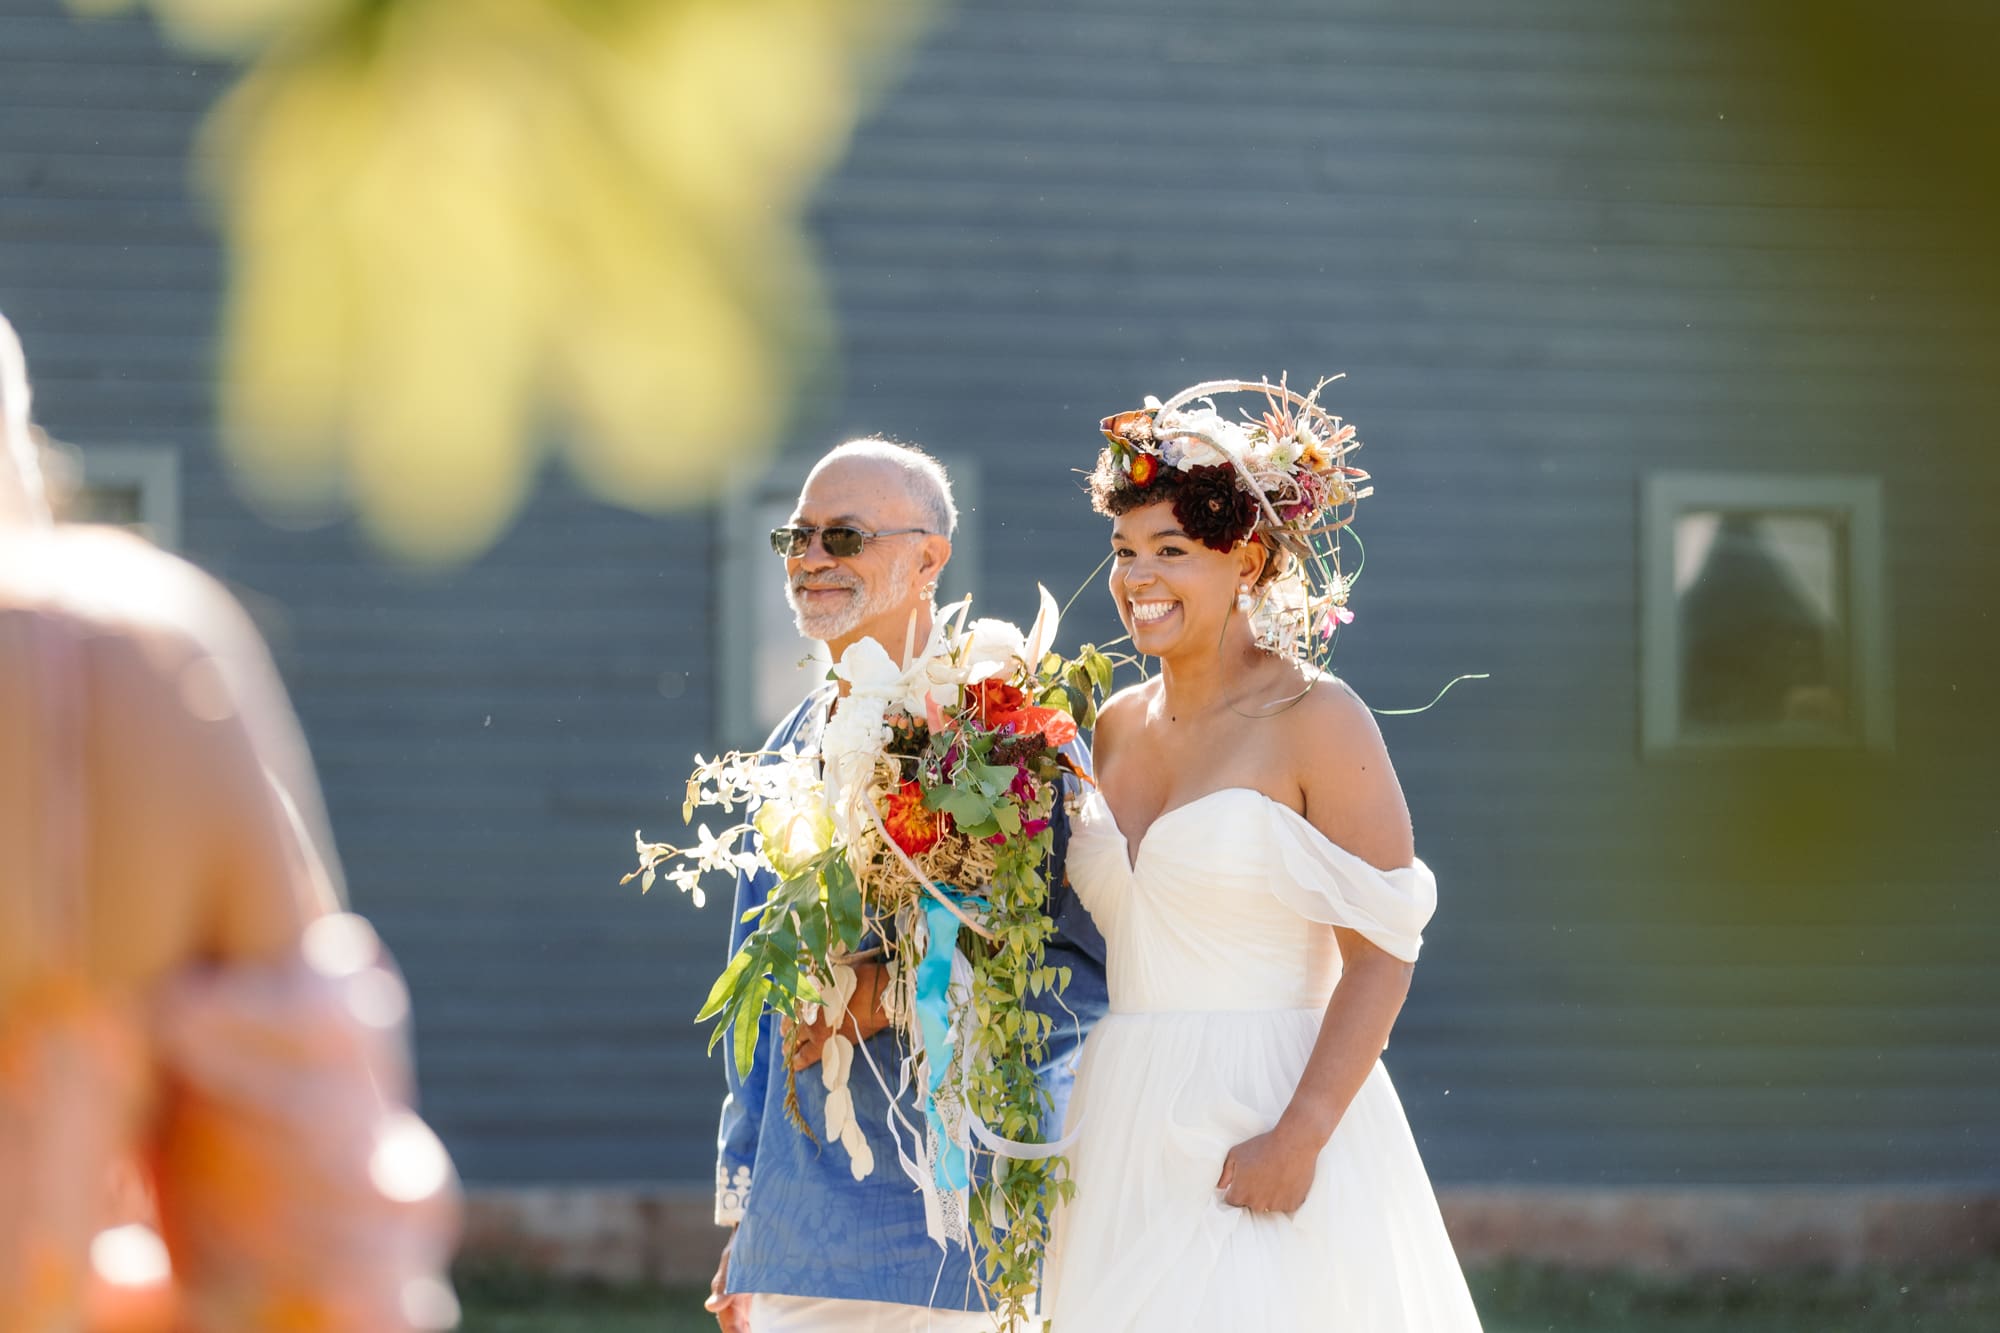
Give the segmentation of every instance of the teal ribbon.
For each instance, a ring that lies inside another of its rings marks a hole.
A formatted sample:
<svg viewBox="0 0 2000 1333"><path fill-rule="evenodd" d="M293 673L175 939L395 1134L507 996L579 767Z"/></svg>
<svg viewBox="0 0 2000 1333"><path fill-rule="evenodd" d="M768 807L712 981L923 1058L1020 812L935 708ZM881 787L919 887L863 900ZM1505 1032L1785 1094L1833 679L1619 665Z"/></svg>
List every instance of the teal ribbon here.
<svg viewBox="0 0 2000 1333"><path fill-rule="evenodd" d="M924 1115L938 1145L933 1175L940 1190L955 1192L969 1186L969 1173L965 1150L947 1133L937 1106L937 1093L952 1062L948 1001L953 959L961 922L950 906L929 897L924 903L928 939L915 973L915 1007L924 1042L927 1072L923 1100ZM939 891L961 908L985 907L984 900L938 885Z"/></svg>

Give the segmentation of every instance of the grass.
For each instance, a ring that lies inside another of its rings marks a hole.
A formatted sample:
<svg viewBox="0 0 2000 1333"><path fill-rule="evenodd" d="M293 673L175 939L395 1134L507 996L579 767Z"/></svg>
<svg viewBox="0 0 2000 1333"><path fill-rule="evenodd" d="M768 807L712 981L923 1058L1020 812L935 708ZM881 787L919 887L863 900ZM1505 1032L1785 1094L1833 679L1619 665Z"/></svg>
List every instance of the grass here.
<svg viewBox="0 0 2000 1333"><path fill-rule="evenodd" d="M1474 1273L1472 1285L1489 1333L1757 1333L1989 1333L2000 1328L2000 1260L1980 1264L1918 1270L1869 1269L1845 1273L1818 1271L1722 1275L1668 1280L1617 1273L1584 1275L1526 1266L1507 1266Z"/></svg>
<svg viewBox="0 0 2000 1333"><path fill-rule="evenodd" d="M2000 1328L2000 1258L1980 1264L1922 1270L1866 1270L1850 1273L1802 1272L1661 1280L1625 1274L1573 1274L1529 1266L1507 1266L1474 1272L1471 1283L1488 1333L1892 1333L1989 1333ZM502 1270L483 1269L461 1274L466 1333L708 1333L717 1326L700 1308L702 1293L694 1289L557 1280Z"/></svg>
<svg viewBox="0 0 2000 1333"><path fill-rule="evenodd" d="M718 1325L700 1306L705 1291L637 1284L615 1285L592 1281L554 1279L507 1269L477 1268L456 1274L463 1311L462 1333L641 1333L713 1333Z"/></svg>

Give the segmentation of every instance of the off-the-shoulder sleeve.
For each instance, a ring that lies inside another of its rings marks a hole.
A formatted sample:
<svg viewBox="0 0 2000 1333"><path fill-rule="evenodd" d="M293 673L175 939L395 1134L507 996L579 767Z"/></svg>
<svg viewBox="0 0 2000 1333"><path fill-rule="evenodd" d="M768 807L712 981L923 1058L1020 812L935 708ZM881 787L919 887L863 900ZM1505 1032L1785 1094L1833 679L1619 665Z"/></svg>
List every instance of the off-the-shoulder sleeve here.
<svg viewBox="0 0 2000 1333"><path fill-rule="evenodd" d="M310 1327L332 1333L398 1333L453 1326L458 1312L444 1272L456 1237L458 1194L455 1175L443 1147L410 1107L409 1066L402 1042L407 993L370 927L357 916L318 919L306 932L301 956L289 965L221 967L175 980L166 988L157 1017L168 1091L154 1140L163 1230L193 1326L204 1328Z"/></svg>
<svg viewBox="0 0 2000 1333"><path fill-rule="evenodd" d="M1272 835L1281 851L1283 872L1271 889L1287 907L1310 920L1355 930L1380 948L1405 962L1416 962L1422 942L1422 932L1438 905L1435 876L1421 860L1387 872L1338 846L1297 813L1286 810L1275 821Z"/></svg>

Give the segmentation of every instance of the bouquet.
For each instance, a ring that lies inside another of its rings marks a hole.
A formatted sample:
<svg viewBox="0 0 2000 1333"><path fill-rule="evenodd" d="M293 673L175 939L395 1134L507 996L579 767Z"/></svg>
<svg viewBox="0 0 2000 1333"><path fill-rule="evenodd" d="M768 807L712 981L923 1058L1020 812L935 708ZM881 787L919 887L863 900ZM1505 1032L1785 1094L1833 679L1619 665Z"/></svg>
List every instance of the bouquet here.
<svg viewBox="0 0 2000 1333"><path fill-rule="evenodd" d="M710 1047L727 1038L738 1068L748 1074L765 1013L775 1011L802 1025L823 1017L833 1025L817 1072L828 1092L822 1126L805 1125L792 1084L785 1104L801 1130L842 1146L857 1180L877 1169L848 1091L858 1057L888 1093L901 1164L923 1195L930 1234L941 1244L978 1242L985 1255L980 1279L1006 1327L1023 1320L1038 1279L1051 1205L1072 1189L1059 1147L1037 1140L1050 1099L1036 1077L1055 1020L1029 1006L1029 997L1061 997L1069 970L1047 965L1050 827L1065 772L1083 777L1065 752L1111 686L1112 660L1091 646L1071 660L1050 651L1061 616L1046 588L1031 631L997 620L968 620L969 600L943 612L922 651L906 642L903 666L870 638L849 647L831 673L846 687L813 752L733 753L696 763L682 817L711 806L740 821L685 847L637 839L642 889L665 877L702 902L701 875L770 866L780 880L756 915L756 926L714 985L698 1018L717 1021ZM854 962L880 956L890 978L883 999L904 1057L900 1074L916 1091L922 1123L905 1116L886 1071L839 1029L856 987Z"/></svg>

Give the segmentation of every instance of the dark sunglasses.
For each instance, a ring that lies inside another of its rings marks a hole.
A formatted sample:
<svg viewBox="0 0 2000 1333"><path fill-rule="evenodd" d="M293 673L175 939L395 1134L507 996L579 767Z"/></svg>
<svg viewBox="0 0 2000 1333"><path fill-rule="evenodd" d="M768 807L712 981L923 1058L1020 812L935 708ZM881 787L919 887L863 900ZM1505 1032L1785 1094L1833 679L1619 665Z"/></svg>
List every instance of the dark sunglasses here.
<svg viewBox="0 0 2000 1333"><path fill-rule="evenodd" d="M933 535L930 530L918 527L877 531L870 531L848 525L834 525L822 528L813 526L783 526L773 529L769 535L774 553L789 558L803 557L810 548L814 536L818 535L827 554L837 558L857 556L868 542L884 537L913 534Z"/></svg>

